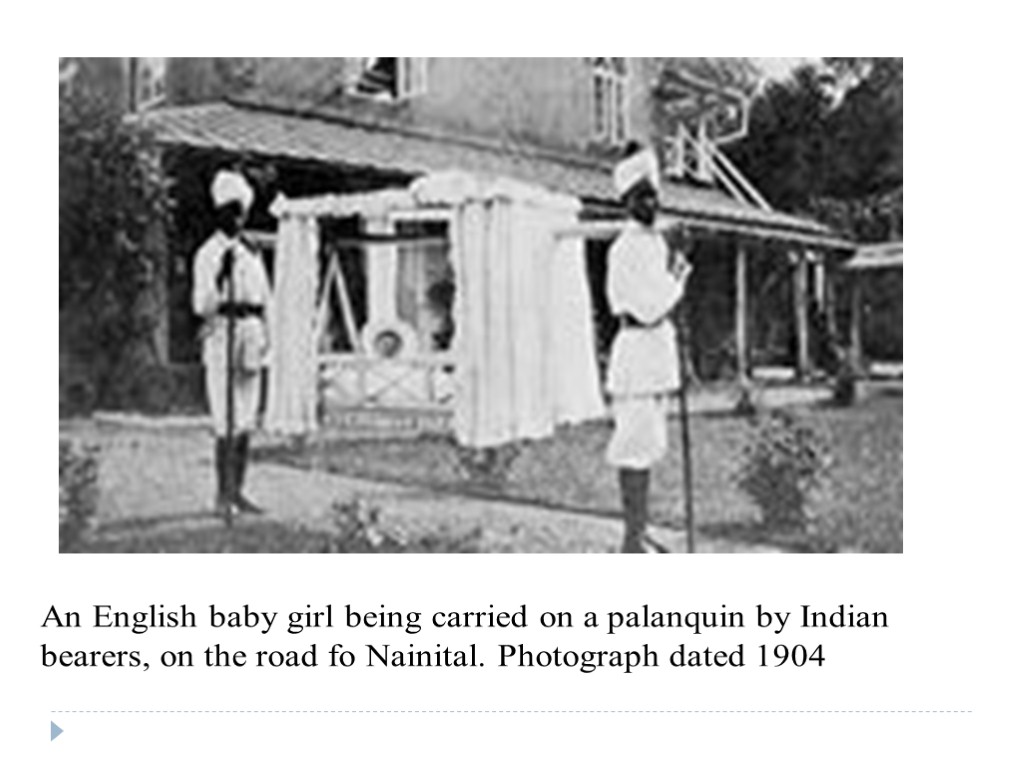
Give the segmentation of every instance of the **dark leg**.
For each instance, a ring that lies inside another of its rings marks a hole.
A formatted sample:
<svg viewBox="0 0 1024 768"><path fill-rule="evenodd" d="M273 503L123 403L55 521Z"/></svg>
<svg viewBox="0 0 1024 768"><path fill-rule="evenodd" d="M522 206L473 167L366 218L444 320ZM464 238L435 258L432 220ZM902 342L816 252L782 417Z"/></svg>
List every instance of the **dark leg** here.
<svg viewBox="0 0 1024 768"><path fill-rule="evenodd" d="M624 511L625 533L622 553L645 553L644 545L648 516L648 504L650 473L646 470L621 469L620 474L620 485Z"/></svg>
<svg viewBox="0 0 1024 768"><path fill-rule="evenodd" d="M233 476L234 472L231 447L226 438L217 437L215 445L215 462L217 493L216 498L216 511L218 515L230 516L233 494Z"/></svg>
<svg viewBox="0 0 1024 768"><path fill-rule="evenodd" d="M262 514L263 510L244 496L243 492L249 452L249 437L246 433L235 438L234 455L234 476L233 499L235 504L242 513L251 514Z"/></svg>

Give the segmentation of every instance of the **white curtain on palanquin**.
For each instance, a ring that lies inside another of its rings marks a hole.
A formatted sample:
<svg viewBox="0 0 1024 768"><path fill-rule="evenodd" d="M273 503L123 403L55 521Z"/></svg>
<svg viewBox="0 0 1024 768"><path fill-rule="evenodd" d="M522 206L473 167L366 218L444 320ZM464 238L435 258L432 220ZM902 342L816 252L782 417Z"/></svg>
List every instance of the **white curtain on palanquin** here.
<svg viewBox="0 0 1024 768"><path fill-rule="evenodd" d="M268 430L298 435L317 428L317 356L315 330L318 270L318 218L428 209L451 212L451 255L456 278L455 325L455 433L462 445L490 447L513 441L551 436L557 425L577 423L604 415L595 351L591 302L582 240L556 238L556 233L577 223L579 201L513 181L453 172L432 175L415 182L410 190L282 202L274 208L280 221L274 292L270 322L273 347L270 376Z"/></svg>
<svg viewBox="0 0 1024 768"><path fill-rule="evenodd" d="M549 437L558 424L578 423L604 414L595 352L591 306L582 240L556 238L556 232L575 224L577 207L563 204L549 205L517 187L513 193L471 195L455 208L452 249L457 286L455 312L457 353L455 422L456 436L462 444L474 447L490 447L517 440Z"/></svg>
<svg viewBox="0 0 1024 768"><path fill-rule="evenodd" d="M269 431L289 435L302 435L317 428L318 390L318 366L315 331L317 292L319 273L319 226L316 217L285 215L280 219L274 270L274 288L269 321L271 340L271 352L266 426Z"/></svg>

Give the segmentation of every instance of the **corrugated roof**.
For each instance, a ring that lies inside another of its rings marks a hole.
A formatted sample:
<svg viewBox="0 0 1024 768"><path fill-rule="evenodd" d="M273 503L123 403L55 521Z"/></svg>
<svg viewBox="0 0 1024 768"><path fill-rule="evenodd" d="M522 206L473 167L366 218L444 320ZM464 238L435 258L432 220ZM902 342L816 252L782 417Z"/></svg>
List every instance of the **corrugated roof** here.
<svg viewBox="0 0 1024 768"><path fill-rule="evenodd" d="M155 110L142 117L143 124L152 130L160 143L322 163L336 166L419 175L454 170L509 177L592 201L616 201L610 169L591 160L543 153L521 147L507 147L475 140L424 134L408 129L318 118L223 103ZM758 208L739 202L716 190L669 183L664 192L664 207L669 211L701 222L718 223L722 228L757 235L776 236L841 247L843 243L826 228L816 222Z"/></svg>
<svg viewBox="0 0 1024 768"><path fill-rule="evenodd" d="M846 264L846 269L857 271L892 268L903 268L903 242L865 246L858 250L854 258Z"/></svg>

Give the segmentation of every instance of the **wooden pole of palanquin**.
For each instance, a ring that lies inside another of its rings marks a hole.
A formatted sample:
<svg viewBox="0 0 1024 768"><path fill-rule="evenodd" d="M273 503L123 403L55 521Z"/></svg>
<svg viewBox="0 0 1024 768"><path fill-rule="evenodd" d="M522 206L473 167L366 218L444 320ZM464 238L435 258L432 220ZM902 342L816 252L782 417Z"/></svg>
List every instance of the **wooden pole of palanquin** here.
<svg viewBox="0 0 1024 768"><path fill-rule="evenodd" d="M689 554L696 554L696 526L693 488L692 451L689 406L689 383L690 377L687 363L688 357L688 337L687 324L683 316L680 324L680 334L679 338L681 367L680 408L684 506L687 532L687 545Z"/></svg>
<svg viewBox="0 0 1024 768"><path fill-rule="evenodd" d="M696 554L696 523L693 487L692 444L689 405L690 371L690 349L689 326L686 316L684 291L684 300L679 303L676 312L676 321L680 378L680 425L684 513L686 522L687 538L687 549L689 554ZM688 234L683 230L680 235L685 244L673 254L672 258L686 259L685 246Z"/></svg>

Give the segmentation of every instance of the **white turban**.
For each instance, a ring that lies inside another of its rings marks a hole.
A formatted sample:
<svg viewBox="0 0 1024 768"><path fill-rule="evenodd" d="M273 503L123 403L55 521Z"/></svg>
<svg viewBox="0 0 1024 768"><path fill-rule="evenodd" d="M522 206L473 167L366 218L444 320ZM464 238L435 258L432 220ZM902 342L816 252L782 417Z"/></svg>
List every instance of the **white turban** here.
<svg viewBox="0 0 1024 768"><path fill-rule="evenodd" d="M240 203L244 209L249 210L254 202L254 191L243 175L236 172L223 170L218 172L211 186L211 196L215 207L219 208L234 202Z"/></svg>
<svg viewBox="0 0 1024 768"><path fill-rule="evenodd" d="M614 172L614 183L617 194L622 198L639 183L645 180L649 181L655 190L660 190L660 174L658 160L653 150L646 149L627 158L617 165Z"/></svg>

